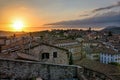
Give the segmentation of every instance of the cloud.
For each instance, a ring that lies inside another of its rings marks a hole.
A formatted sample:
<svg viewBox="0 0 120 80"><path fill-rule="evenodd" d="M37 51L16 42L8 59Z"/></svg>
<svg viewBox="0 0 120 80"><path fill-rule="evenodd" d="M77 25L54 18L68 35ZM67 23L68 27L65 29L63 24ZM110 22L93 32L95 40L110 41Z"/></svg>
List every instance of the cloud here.
<svg viewBox="0 0 120 80"><path fill-rule="evenodd" d="M112 9L113 8L120 7L120 1L115 4L105 7L95 9L91 12L96 12L104 10Z"/></svg>
<svg viewBox="0 0 120 80"><path fill-rule="evenodd" d="M99 11L102 11L111 9L115 8L120 7L120 1L116 2L118 3L108 6L95 9L92 10L85 13L81 15L78 16L81 17L85 17L89 16L89 17L89 18L75 20L63 21L54 23L46 24L44 25L75 25L79 26L77 25L82 26L86 26L90 25L95 26L99 25L100 26L106 26L107 24L107 26L111 25L109 26L114 25L120 25L120 11L115 11L117 12L112 11L102 12L103 13L100 12ZM94 14L94 13L98 13L97 12L99 13L95 15ZM93 15L95 16L90 17L92 14Z"/></svg>
<svg viewBox="0 0 120 80"><path fill-rule="evenodd" d="M89 16L94 13L105 10L108 10L113 8L120 7L120 1L117 2L117 3L109 6L98 8L92 10L85 13L86 14L80 15L78 16L82 17Z"/></svg>
<svg viewBox="0 0 120 80"><path fill-rule="evenodd" d="M47 25L78 25L81 26L79 25L83 26L92 25L92 26L96 25L94 26L101 25L109 25L107 26L112 25L119 24L120 26L120 12L116 12L110 11L111 12L107 12L100 15L98 15L88 18L80 20L76 20L64 21L54 23L46 24Z"/></svg>
<svg viewBox="0 0 120 80"><path fill-rule="evenodd" d="M81 17L89 16L89 14L84 14L82 15L78 15Z"/></svg>

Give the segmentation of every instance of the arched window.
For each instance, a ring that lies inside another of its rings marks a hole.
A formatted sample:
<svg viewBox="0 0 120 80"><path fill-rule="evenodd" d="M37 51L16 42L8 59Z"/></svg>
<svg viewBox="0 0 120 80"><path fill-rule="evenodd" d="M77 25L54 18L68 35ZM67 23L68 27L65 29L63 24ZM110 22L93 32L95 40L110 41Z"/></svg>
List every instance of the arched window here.
<svg viewBox="0 0 120 80"><path fill-rule="evenodd" d="M42 53L42 59L49 59L49 53Z"/></svg>

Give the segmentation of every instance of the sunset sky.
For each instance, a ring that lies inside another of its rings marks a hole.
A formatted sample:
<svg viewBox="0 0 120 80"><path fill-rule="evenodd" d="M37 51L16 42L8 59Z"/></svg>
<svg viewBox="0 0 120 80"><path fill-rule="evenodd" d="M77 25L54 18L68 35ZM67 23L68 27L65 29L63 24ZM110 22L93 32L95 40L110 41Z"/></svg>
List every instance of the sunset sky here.
<svg viewBox="0 0 120 80"><path fill-rule="evenodd" d="M120 0L0 0L0 30L13 31L15 31L14 27L13 29L13 24L14 24L16 20L21 20L24 27L23 28L24 31L36 31L49 28L48 26L63 25L63 27L71 25L75 25L74 26L71 26L73 29L76 24L78 27L84 26L82 27L90 25L94 26L99 27L107 25L119 25L120 19L117 17L120 17ZM57 27L60 28L62 27ZM109 18L110 16L110 20ZM105 24L102 24L103 23Z"/></svg>

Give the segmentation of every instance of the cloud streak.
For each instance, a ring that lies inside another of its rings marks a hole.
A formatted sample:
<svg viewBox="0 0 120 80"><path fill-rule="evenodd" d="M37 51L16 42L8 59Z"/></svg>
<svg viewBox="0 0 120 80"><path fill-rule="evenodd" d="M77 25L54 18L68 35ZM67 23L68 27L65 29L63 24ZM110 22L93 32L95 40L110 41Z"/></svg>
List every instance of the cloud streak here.
<svg viewBox="0 0 120 80"><path fill-rule="evenodd" d="M84 13L86 14L80 15L78 16L83 17L89 16L94 13L105 10L108 10L113 8L120 7L120 1L116 2L118 3L108 6L99 8L94 9L91 11Z"/></svg>
<svg viewBox="0 0 120 80"><path fill-rule="evenodd" d="M82 15L78 15L81 17L89 16L89 14L84 14Z"/></svg>
<svg viewBox="0 0 120 80"><path fill-rule="evenodd" d="M115 4L105 7L95 9L91 12L96 12L104 10L112 9L113 8L120 7L120 1Z"/></svg>
<svg viewBox="0 0 120 80"><path fill-rule="evenodd" d="M58 22L54 23L46 24L47 25L80 25L85 26L83 25L87 26L85 25L92 25L92 26L96 25L94 26L99 25L109 25L107 26L116 25L120 25L120 11L115 11L117 12L111 11L107 12L105 12L101 14L97 14L91 17L83 19L65 21ZM86 17L98 12L102 13L100 12L106 10L107 10L115 8L120 7L120 1L116 2L118 3L109 6L98 8L92 10L85 13L86 14L79 15L79 17Z"/></svg>
<svg viewBox="0 0 120 80"><path fill-rule="evenodd" d="M94 26L95 24L95 26L99 25L103 26L101 25L108 25L109 26L118 24L116 25L120 25L120 12L115 12L111 11L111 12L104 13L100 15L96 16L98 15L92 17L80 20L76 20L64 21L54 23L46 24L49 25L74 25L79 26L77 25L82 26L87 26L91 25Z"/></svg>

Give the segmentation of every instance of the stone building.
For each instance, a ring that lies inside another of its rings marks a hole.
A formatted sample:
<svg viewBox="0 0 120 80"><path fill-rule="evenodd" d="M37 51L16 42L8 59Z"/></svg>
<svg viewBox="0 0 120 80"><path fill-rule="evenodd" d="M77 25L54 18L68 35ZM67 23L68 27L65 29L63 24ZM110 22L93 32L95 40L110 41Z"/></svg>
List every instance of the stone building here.
<svg viewBox="0 0 120 80"><path fill-rule="evenodd" d="M83 53L82 48L80 44L74 44L76 45L65 46L61 48L67 49L70 53L71 52L73 60L77 60L81 59L81 53Z"/></svg>
<svg viewBox="0 0 120 80"><path fill-rule="evenodd" d="M69 54L68 50L58 47L48 44L42 43L38 44L40 43L34 43L36 42L32 43L30 49L28 48L30 47L26 48L25 49L25 53L31 54L35 56L35 57L39 59L40 62L50 63L57 64L69 64Z"/></svg>
<svg viewBox="0 0 120 80"><path fill-rule="evenodd" d="M71 40L67 39L69 40L59 40L53 43L53 45L66 49L72 54L72 59L75 60L79 60L81 57L82 50L81 49L81 43L78 42L80 41L75 40Z"/></svg>
<svg viewBox="0 0 120 80"><path fill-rule="evenodd" d="M69 64L69 54L68 50L61 48L51 45L43 43L37 42L34 38L30 38L26 37L28 38L24 38L20 40L18 40L14 42L13 42L10 44L2 46L2 48L0 56L2 58L18 59L27 60L38 61L43 62L57 64Z"/></svg>

